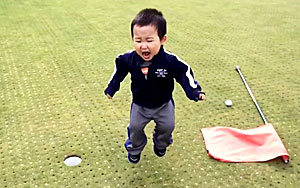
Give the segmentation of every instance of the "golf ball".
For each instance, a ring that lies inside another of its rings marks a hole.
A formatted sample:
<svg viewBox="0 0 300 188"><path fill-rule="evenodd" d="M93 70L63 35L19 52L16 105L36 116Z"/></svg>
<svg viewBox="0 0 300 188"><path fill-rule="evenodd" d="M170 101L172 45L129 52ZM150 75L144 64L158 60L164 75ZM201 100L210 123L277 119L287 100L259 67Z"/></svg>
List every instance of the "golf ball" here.
<svg viewBox="0 0 300 188"><path fill-rule="evenodd" d="M228 99L225 101L225 105L228 107L231 107L233 103L232 102L230 99Z"/></svg>

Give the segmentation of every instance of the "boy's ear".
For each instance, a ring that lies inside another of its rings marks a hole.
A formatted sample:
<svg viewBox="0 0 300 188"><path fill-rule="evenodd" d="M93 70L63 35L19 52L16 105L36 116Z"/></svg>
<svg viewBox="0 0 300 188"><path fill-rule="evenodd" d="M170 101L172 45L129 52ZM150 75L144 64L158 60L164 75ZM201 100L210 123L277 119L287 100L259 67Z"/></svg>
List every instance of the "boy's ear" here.
<svg viewBox="0 0 300 188"><path fill-rule="evenodd" d="M163 46L165 42L166 42L167 38L166 34L165 37L164 35L160 41Z"/></svg>

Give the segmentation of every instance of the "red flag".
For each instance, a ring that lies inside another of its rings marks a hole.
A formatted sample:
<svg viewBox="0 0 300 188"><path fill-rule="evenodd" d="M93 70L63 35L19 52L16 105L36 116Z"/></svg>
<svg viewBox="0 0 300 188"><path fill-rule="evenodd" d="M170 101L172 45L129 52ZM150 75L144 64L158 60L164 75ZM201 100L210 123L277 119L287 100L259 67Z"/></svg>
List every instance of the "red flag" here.
<svg viewBox="0 0 300 188"><path fill-rule="evenodd" d="M242 130L234 128L226 127L217 127L205 128L201 129L204 140L208 154L215 159L225 162L259 162L266 161L282 156L283 161L287 163L289 159L289 155L287 151L272 124L268 123L268 124L260 126L256 128L246 130Z"/></svg>

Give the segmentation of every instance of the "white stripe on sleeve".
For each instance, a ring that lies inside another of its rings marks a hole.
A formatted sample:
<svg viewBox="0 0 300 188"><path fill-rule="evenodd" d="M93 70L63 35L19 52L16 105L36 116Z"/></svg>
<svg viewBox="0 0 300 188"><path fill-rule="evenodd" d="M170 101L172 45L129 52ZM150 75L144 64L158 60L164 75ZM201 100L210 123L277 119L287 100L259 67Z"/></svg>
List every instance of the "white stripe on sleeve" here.
<svg viewBox="0 0 300 188"><path fill-rule="evenodd" d="M117 69L116 64L114 67L114 70L108 82L108 85L110 83L116 73Z"/></svg>
<svg viewBox="0 0 300 188"><path fill-rule="evenodd" d="M184 61L177 56L177 55L167 51L164 49L164 51L168 54L175 56L177 59L188 67L186 74L187 79L188 78L190 86L195 89L196 87L197 89L197 84L196 86L195 81L191 73L190 69L191 69L189 65Z"/></svg>

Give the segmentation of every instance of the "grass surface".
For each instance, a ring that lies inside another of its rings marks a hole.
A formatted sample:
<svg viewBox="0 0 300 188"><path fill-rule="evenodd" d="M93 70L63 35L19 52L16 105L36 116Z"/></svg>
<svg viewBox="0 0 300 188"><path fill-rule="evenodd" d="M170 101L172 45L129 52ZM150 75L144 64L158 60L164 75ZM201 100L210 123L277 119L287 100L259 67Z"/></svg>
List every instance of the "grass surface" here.
<svg viewBox="0 0 300 188"><path fill-rule="evenodd" d="M299 140L300 74L300 2L289 0L240 0L166 1L90 0L85 1L73 0L52 1L48 0L0 0L0 187L138 187L297 187L300 177ZM127 154L123 146L126 136L131 98L129 76L122 84L121 89L111 101L106 98L103 93L114 67L114 58L119 54L133 48L129 30L130 22L138 11L147 7L154 7L162 10L168 22L168 38L166 48L179 56L191 65L197 79L207 94L207 102L195 103L188 100L178 84L173 95L176 103L176 128L173 134L174 142L163 159L153 155L151 138L154 122L145 127L149 140L139 164L133 166L127 162ZM252 128L263 123L238 74L233 68L239 64L248 82L268 121L272 122L289 152L291 160L287 166L279 159L263 163L223 163L208 158L200 131L201 128L220 125L243 129ZM64 157L70 154L79 154L84 161L78 167L67 167L63 162ZM231 108L226 108L223 102L230 98L234 104Z"/></svg>

